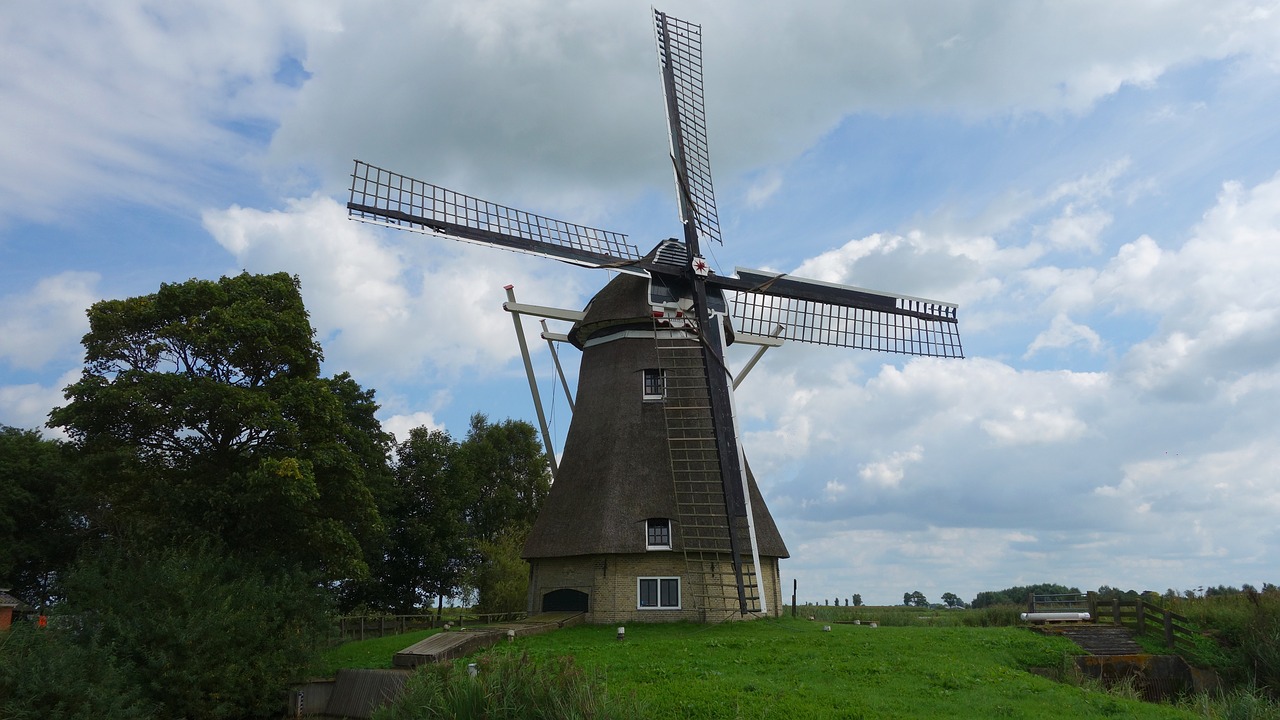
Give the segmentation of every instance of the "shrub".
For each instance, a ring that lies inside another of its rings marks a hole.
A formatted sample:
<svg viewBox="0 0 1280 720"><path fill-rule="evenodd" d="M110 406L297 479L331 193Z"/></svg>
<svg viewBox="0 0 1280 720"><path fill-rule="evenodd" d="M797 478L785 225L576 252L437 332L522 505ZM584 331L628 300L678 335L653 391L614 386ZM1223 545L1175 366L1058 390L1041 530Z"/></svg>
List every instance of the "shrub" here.
<svg viewBox="0 0 1280 720"><path fill-rule="evenodd" d="M144 720L153 716L149 708L107 651L95 645L82 646L75 643L68 632L54 629L38 629L24 623L14 626L10 632L0 636L0 716L8 720L72 720L80 718L95 718L103 720Z"/></svg>
<svg viewBox="0 0 1280 720"><path fill-rule="evenodd" d="M112 663L142 697L161 708L163 716L201 719L269 717L278 713L286 688L313 656L318 634L326 623L325 607L317 592L301 574L279 571L270 577L206 545L143 551L114 545L91 555L79 564L67 581L68 601L80 624L76 639L83 648L109 648Z"/></svg>
<svg viewBox="0 0 1280 720"><path fill-rule="evenodd" d="M1172 604L1175 611L1186 616L1196 625L1211 633L1216 645L1206 649L1198 648L1193 659L1214 666L1231 685L1249 688L1257 688L1259 692L1270 695L1273 700L1280 698L1280 592L1255 593L1244 592L1232 594L1220 594L1196 599L1180 599Z"/></svg>
<svg viewBox="0 0 1280 720"><path fill-rule="evenodd" d="M1025 610L1022 606L1003 604L1005 605L990 605L978 610L973 610L963 613L961 619L964 625L978 627L997 627L1018 626L1022 624L1020 614Z"/></svg>
<svg viewBox="0 0 1280 720"><path fill-rule="evenodd" d="M398 702L375 712L374 720L416 720L456 718L575 720L581 718L605 720L643 717L633 699L610 696L600 673L578 667L571 657L561 657L537 664L526 654L496 652L482 656L477 663L477 674L473 678L462 665L423 666L408 682L405 693Z"/></svg>

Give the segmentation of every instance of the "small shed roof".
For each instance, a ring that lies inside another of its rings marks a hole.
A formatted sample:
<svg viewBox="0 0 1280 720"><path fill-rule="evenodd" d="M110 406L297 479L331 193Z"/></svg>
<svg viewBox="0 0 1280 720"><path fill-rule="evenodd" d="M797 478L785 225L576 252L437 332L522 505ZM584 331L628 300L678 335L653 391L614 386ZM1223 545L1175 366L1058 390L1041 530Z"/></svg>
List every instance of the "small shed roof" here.
<svg viewBox="0 0 1280 720"><path fill-rule="evenodd" d="M26 607L25 603L9 594L8 588L0 588L0 607Z"/></svg>

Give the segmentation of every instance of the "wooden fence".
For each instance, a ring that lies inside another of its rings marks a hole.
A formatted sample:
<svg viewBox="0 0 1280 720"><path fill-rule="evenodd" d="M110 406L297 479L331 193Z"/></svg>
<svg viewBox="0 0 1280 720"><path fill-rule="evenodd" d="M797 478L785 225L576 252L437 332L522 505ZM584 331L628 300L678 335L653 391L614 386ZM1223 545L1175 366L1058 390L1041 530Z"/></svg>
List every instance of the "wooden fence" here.
<svg viewBox="0 0 1280 720"><path fill-rule="evenodd" d="M447 623L455 627L461 627L514 621L526 618L528 613L522 612L491 614L479 614L460 612L453 610L437 617L436 613L395 615L352 615L342 616L337 619L335 630L337 638L342 641L361 640L399 634L415 630L431 629Z"/></svg>
<svg viewBox="0 0 1280 720"><path fill-rule="evenodd" d="M1133 628L1139 636L1151 633L1161 633L1166 647L1173 648L1179 643L1184 647L1191 646L1191 639L1197 633L1191 628L1189 619L1138 596L1124 596L1107 599L1098 597L1094 591L1085 594L1029 595L1028 602L1030 612L1049 612L1072 611L1088 612L1092 622L1107 622Z"/></svg>

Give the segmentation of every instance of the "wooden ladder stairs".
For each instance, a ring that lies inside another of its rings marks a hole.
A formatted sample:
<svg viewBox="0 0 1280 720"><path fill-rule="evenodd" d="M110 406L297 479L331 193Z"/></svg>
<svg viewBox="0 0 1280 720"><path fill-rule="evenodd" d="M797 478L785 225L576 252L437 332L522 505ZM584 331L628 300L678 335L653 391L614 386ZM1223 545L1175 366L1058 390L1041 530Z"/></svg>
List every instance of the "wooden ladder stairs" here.
<svg viewBox="0 0 1280 720"><path fill-rule="evenodd" d="M736 532L740 550L742 579L748 613L760 613L760 592L758 575L750 556L750 541L745 522L730 523L727 514L711 411L704 356L696 338L690 339L691 333L658 326L655 320L655 335L659 365L664 391L663 403L680 531L688 578L693 579L693 595L706 620L725 619L741 612L729 533Z"/></svg>

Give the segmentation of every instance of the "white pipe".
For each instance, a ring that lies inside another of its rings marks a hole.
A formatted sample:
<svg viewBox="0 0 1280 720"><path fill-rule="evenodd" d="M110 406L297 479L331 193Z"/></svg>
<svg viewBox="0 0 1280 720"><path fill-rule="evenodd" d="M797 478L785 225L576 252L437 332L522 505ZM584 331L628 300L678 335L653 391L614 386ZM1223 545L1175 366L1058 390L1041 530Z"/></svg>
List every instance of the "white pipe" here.
<svg viewBox="0 0 1280 720"><path fill-rule="evenodd" d="M1089 612L1025 612L1020 614L1020 619L1027 622L1071 621L1087 621L1091 619Z"/></svg>

